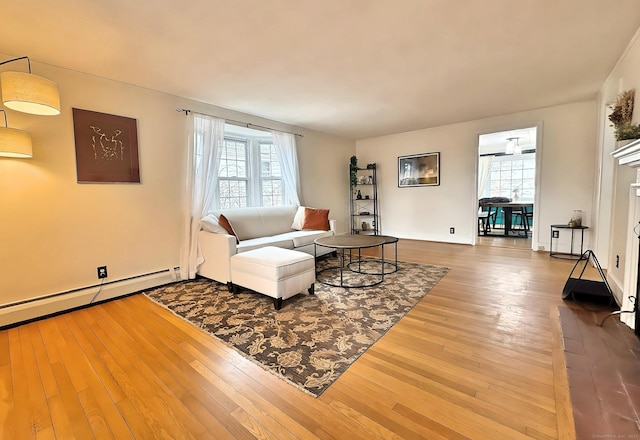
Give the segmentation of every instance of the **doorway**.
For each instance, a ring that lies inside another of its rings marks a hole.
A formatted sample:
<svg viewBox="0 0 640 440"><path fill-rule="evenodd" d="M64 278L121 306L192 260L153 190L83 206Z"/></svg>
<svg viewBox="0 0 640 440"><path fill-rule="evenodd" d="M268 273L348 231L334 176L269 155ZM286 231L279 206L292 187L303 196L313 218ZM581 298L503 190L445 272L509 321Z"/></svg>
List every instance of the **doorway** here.
<svg viewBox="0 0 640 440"><path fill-rule="evenodd" d="M537 149L539 128L535 126L521 128L478 135L478 178L477 187L478 231L476 244L481 245L532 249L535 226L535 208L537 181Z"/></svg>

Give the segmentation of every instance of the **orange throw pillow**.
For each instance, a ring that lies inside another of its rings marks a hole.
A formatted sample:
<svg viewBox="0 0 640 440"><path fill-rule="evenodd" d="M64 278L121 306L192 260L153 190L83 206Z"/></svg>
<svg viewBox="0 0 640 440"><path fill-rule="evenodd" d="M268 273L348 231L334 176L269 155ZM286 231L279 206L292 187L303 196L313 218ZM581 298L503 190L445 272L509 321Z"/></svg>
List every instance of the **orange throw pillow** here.
<svg viewBox="0 0 640 440"><path fill-rule="evenodd" d="M228 220L225 216L221 214L218 219L218 221L219 225L223 227L227 232L228 234L232 235L236 238L236 242L238 245L239 241L236 234Z"/></svg>
<svg viewBox="0 0 640 440"><path fill-rule="evenodd" d="M329 217L329 210L327 209L305 208L305 212L304 219L302 227L303 230L322 230L327 231L330 229L328 215Z"/></svg>

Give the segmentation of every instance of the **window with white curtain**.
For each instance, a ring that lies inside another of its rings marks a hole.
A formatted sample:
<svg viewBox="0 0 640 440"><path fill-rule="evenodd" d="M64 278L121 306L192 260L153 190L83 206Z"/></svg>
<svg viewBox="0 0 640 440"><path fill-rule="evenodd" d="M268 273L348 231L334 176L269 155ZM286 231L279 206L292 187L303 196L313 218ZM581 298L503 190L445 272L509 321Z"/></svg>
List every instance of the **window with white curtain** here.
<svg viewBox="0 0 640 440"><path fill-rule="evenodd" d="M230 129L225 131L224 143L219 149L219 158L218 189L219 203L220 209L253 206L274 206L283 204L284 196L284 188L278 153L274 147L271 133L242 129L227 125Z"/></svg>

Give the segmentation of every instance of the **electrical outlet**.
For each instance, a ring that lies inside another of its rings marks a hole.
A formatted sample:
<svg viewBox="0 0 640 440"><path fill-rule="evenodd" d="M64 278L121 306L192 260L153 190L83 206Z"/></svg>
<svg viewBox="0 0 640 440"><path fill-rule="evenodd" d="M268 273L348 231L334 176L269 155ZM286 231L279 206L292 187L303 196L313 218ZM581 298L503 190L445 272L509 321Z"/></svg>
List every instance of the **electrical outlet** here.
<svg viewBox="0 0 640 440"><path fill-rule="evenodd" d="M450 227L450 234L455 234L455 229L454 227Z"/></svg>
<svg viewBox="0 0 640 440"><path fill-rule="evenodd" d="M98 279L100 279L107 278L108 274L107 273L107 266L99 266L98 268L97 266L97 271Z"/></svg>
<svg viewBox="0 0 640 440"><path fill-rule="evenodd" d="M552 237L555 238L559 238L559 232L558 230L554 230L552 233Z"/></svg>

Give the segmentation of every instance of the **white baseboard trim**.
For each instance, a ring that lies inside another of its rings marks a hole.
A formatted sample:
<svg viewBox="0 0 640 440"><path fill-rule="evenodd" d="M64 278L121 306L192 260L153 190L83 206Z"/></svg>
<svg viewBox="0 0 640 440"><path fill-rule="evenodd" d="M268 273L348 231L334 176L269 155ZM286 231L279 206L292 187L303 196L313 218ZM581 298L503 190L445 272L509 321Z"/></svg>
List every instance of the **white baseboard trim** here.
<svg viewBox="0 0 640 440"><path fill-rule="evenodd" d="M619 306L623 303L623 294L624 290L623 285L617 278L610 273L607 273L606 276L616 301Z"/></svg>
<svg viewBox="0 0 640 440"><path fill-rule="evenodd" d="M398 231L386 231L383 233L402 239L416 240L458 244L465 244L469 245L472 244L472 238L468 236L452 234L443 235L431 234L408 234Z"/></svg>
<svg viewBox="0 0 640 440"><path fill-rule="evenodd" d="M176 273L174 268L164 271L142 275L123 280L76 290L65 293L54 294L39 298L0 308L0 328L44 317L62 312L115 298L176 281Z"/></svg>

